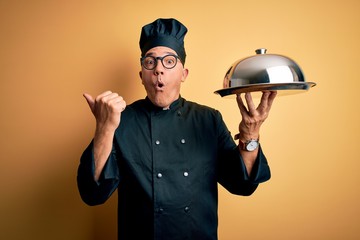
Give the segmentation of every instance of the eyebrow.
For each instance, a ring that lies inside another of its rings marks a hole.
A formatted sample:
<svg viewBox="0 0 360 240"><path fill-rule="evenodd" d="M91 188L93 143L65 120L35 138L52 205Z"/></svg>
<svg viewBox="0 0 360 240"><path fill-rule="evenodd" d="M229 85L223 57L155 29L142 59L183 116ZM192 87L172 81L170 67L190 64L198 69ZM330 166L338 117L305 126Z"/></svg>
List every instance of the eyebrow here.
<svg viewBox="0 0 360 240"><path fill-rule="evenodd" d="M163 56L168 55L173 55L177 56L177 54L172 52L165 52L165 55ZM145 55L146 56L152 56L156 54L154 52L150 52Z"/></svg>

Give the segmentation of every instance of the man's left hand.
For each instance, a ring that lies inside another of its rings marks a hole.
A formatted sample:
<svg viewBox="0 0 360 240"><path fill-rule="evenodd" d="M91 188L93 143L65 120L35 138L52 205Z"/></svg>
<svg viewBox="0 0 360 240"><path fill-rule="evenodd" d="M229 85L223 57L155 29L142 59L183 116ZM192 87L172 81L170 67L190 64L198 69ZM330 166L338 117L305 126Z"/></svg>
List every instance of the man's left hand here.
<svg viewBox="0 0 360 240"><path fill-rule="evenodd" d="M245 99L247 107L246 107L240 93L237 96L237 101L240 112L242 116L242 120L239 125L239 131L240 135L239 136L240 140L245 141L252 139L258 139L261 125L265 121L269 114L273 101L277 95L277 91L263 91L263 93L259 104L256 108L252 98L251 93L245 93Z"/></svg>

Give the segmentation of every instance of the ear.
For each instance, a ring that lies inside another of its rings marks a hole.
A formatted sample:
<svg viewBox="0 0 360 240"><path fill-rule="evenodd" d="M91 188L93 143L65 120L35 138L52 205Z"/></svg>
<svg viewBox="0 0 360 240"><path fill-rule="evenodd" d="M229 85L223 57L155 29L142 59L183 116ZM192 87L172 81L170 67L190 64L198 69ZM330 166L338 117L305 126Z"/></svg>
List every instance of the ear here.
<svg viewBox="0 0 360 240"><path fill-rule="evenodd" d="M186 79L188 75L189 71L187 68L184 68L182 73L182 77L181 81L184 82L185 82Z"/></svg>
<svg viewBox="0 0 360 240"><path fill-rule="evenodd" d="M139 76L141 80L142 84L143 84L142 75L142 71L139 71Z"/></svg>

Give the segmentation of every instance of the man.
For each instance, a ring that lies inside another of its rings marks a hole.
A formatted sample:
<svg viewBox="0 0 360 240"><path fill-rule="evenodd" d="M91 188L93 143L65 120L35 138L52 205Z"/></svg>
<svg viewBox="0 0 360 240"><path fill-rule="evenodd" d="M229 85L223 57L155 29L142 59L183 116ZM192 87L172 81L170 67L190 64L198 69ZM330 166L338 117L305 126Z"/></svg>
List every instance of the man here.
<svg viewBox="0 0 360 240"><path fill-rule="evenodd" d="M265 157L258 142L260 126L267 117L276 92L264 92L259 106L255 107L250 94L245 95L247 108L240 95L236 98L242 117L239 127L239 146L234 142L219 112L209 107L185 100L180 94L180 87L188 75L188 70L184 67L186 56L184 45L184 38L187 31L186 27L175 19L159 19L144 26L140 36L141 64L140 76L148 97L126 106L124 99L116 93L107 91L94 98L88 94L84 95L96 119L95 137L82 155L78 171L78 186L82 199L89 205L103 204L117 188L118 192L118 238L122 240L137 239L161 239L168 240L185 239L204 240L217 239L218 218L217 214L218 198L218 182L232 194L249 195L253 193L259 184L270 178L270 171Z"/></svg>

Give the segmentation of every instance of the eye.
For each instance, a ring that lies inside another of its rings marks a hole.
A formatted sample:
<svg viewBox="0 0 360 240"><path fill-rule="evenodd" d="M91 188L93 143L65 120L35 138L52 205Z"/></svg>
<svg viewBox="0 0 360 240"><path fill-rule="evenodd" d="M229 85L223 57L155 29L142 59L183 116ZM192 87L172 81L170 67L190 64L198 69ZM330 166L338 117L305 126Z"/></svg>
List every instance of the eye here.
<svg viewBox="0 0 360 240"><path fill-rule="evenodd" d="M148 58L145 58L144 62L146 65L150 65L154 64L155 60L151 57L146 57Z"/></svg>
<svg viewBox="0 0 360 240"><path fill-rule="evenodd" d="M174 59L166 59L166 63L171 65L172 64L174 63Z"/></svg>
<svg viewBox="0 0 360 240"><path fill-rule="evenodd" d="M156 64L156 60L155 58L151 56L147 56L143 61L143 66L147 69L152 69L154 68Z"/></svg>
<svg viewBox="0 0 360 240"><path fill-rule="evenodd" d="M176 58L173 56L168 56L164 58L164 64L168 66L173 66L176 62Z"/></svg>

